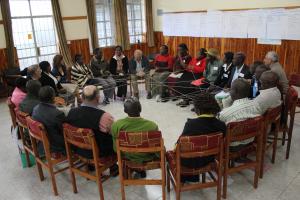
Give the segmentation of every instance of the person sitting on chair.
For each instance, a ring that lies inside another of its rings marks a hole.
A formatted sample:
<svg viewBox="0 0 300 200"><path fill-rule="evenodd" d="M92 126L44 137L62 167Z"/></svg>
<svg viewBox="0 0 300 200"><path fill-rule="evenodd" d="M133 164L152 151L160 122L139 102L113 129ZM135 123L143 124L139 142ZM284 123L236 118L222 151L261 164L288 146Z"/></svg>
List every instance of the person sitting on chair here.
<svg viewBox="0 0 300 200"><path fill-rule="evenodd" d="M276 73L275 73L271 71L266 71L261 74L260 79L261 86L260 93L254 100L255 101L259 104L263 113L267 111L267 109L271 108L275 108L281 104L281 94L279 88L278 90L279 82L279 78Z"/></svg>
<svg viewBox="0 0 300 200"><path fill-rule="evenodd" d="M101 81L93 76L93 74L91 70L88 66L84 64L83 58L81 54L76 54L75 57L75 64L76 65L72 66L71 73L71 82L78 85L79 87L83 87L86 85L101 85ZM105 98L103 102L105 104L109 104L109 97L107 96L105 96ZM108 89L104 87L103 90Z"/></svg>
<svg viewBox="0 0 300 200"><path fill-rule="evenodd" d="M234 67L232 62L234 53L230 52L225 52L224 54L223 63L224 63L218 76L217 80L215 81L215 85L216 85L223 88L227 85L228 80L231 74L231 72Z"/></svg>
<svg viewBox="0 0 300 200"><path fill-rule="evenodd" d="M16 106L16 109L19 109L19 104L25 99L26 95L26 87L27 79L23 78L24 77L20 77L16 79L15 84L16 86L14 90L13 91L11 98L12 103Z"/></svg>
<svg viewBox="0 0 300 200"><path fill-rule="evenodd" d="M51 86L44 86L40 89L39 94L40 103L36 106L34 108L32 114L32 118L37 121L38 121L44 125L47 132L50 145L50 151L53 152L61 153L65 153L65 146L63 132L62 125L65 121L66 120L65 115L63 112L58 110L54 104L55 91L54 90Z"/></svg>
<svg viewBox="0 0 300 200"><path fill-rule="evenodd" d="M202 86L205 87L213 86L219 75L222 67L223 63L219 58L219 51L216 49L212 48L207 51L206 67L203 75L207 83Z"/></svg>
<svg viewBox="0 0 300 200"><path fill-rule="evenodd" d="M230 92L231 99L233 100L233 104L229 107L225 108L221 111L219 115L219 119L227 124L231 122L233 122L240 121L259 116L261 116L263 113L260 106L259 106L257 102L249 99L250 89L251 88L250 83L246 80L242 78L240 78L235 80L232 84ZM250 143L254 141L253 140L252 138L243 141L233 142L230 145L230 150L235 151L237 151L246 146Z"/></svg>
<svg viewBox="0 0 300 200"><path fill-rule="evenodd" d="M118 89L117 92L117 97L121 98L124 101L127 95L127 77L129 66L128 62L128 58L123 54L121 46L116 46L115 49L115 53L113 57L111 59L109 65L111 74L113 74L114 78L115 78Z"/></svg>
<svg viewBox="0 0 300 200"><path fill-rule="evenodd" d="M181 136L190 136L205 135L218 132L222 132L225 136L226 131L226 127L225 123L217 119L216 116L220 111L220 108L213 95L207 92L203 92L196 96L193 101L195 107L195 111L198 117L193 119L188 119L185 125ZM198 168L203 167L214 160L213 155L208 157L197 158L189 159L181 159L181 164L186 167L193 168ZM185 176L181 178L182 182L188 181L192 181L199 182L199 176Z"/></svg>
<svg viewBox="0 0 300 200"><path fill-rule="evenodd" d="M53 61L53 67L51 72L57 79L60 83L68 83L67 76L67 69L64 63L63 56L59 54L58 54L54 56Z"/></svg>
<svg viewBox="0 0 300 200"><path fill-rule="evenodd" d="M250 72L249 68L245 63L244 65L245 59L246 57L244 53L240 52L236 52L238 53L235 53L232 61L234 66L234 67L228 81L227 86L229 89L231 86L231 85L234 81L235 80L239 78L250 79L252 78L252 76Z"/></svg>
<svg viewBox="0 0 300 200"><path fill-rule="evenodd" d="M39 81L35 80L29 80L26 85L27 94L26 95L25 99L21 102L19 106L19 110L30 115L31 115L34 107L40 103L39 96L39 91L41 87L41 83Z"/></svg>
<svg viewBox="0 0 300 200"><path fill-rule="evenodd" d="M41 77L42 71L40 67L38 66L40 65L34 64L36 65L32 65L27 68L27 79L38 80L38 82Z"/></svg>
<svg viewBox="0 0 300 200"><path fill-rule="evenodd" d="M112 134L114 146L114 150L116 151L116 139L118 138L120 130L121 131L133 132L152 131L156 131L158 130L158 126L153 122L145 119L140 116L142 109L141 105L139 101L136 97L131 97L124 102L124 112L129 116L127 117L119 120L112 124ZM159 154L141 153L128 153L124 155L126 156L126 158L134 162L141 163L148 161L150 161L156 158L159 158ZM142 178L146 177L146 173L147 172L143 171L141 172L137 172Z"/></svg>
<svg viewBox="0 0 300 200"><path fill-rule="evenodd" d="M158 94L158 98L157 96L158 101L164 102L169 101L165 98L169 97L167 82L167 79L170 74L173 70L173 57L169 54L167 45L162 45L160 48L160 52L155 58L154 64L155 68L155 72L153 75L153 81L155 85L152 89L153 93L152 95Z"/></svg>
<svg viewBox="0 0 300 200"><path fill-rule="evenodd" d="M134 51L134 55L132 59L129 62L129 72L132 86L133 90L133 93L135 97L139 97L138 82L137 83L138 78L145 78L146 89L147 93L147 99L151 99L152 97L151 92L150 81L150 77L149 73L150 71L150 67L149 62L146 56L144 56L142 51L138 49Z"/></svg>
<svg viewBox="0 0 300 200"><path fill-rule="evenodd" d="M100 85L104 88L103 92L105 96L111 99L113 98L114 93L116 85L116 83L114 79L112 77L108 68L109 67L107 62L104 60L103 53L100 48L96 48L93 50L93 54L94 54L90 62L90 67L94 77L95 77L100 81Z"/></svg>

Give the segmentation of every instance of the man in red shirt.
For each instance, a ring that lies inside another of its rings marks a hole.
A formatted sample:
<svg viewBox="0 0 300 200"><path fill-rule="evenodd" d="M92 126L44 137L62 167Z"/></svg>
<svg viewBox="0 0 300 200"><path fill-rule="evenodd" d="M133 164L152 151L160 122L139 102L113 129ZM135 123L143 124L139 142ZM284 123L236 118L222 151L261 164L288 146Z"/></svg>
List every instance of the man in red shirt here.
<svg viewBox="0 0 300 200"><path fill-rule="evenodd" d="M155 64L155 72L153 76L153 85L154 85L152 90L154 94L158 94L158 101L165 102L167 101L167 97L169 96L168 92L167 79L170 74L173 70L173 57L169 55L168 50L168 46L163 44L160 48L160 52L161 53L156 56L154 66Z"/></svg>

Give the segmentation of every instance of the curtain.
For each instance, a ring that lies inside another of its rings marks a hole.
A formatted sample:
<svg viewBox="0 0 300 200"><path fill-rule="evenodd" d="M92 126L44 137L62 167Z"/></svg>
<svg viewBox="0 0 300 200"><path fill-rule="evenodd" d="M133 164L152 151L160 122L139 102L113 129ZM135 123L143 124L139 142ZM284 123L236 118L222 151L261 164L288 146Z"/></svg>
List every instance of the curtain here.
<svg viewBox="0 0 300 200"><path fill-rule="evenodd" d="M15 54L13 36L12 25L10 9L9 2L8 0L4 1L1 1L1 9L3 21L5 35L6 43L6 51L8 68L12 68L15 67Z"/></svg>
<svg viewBox="0 0 300 200"><path fill-rule="evenodd" d="M94 49L98 47L99 47L98 40L97 28L96 21L96 12L94 0L86 0L86 4L87 10L88 20L90 32L91 37L92 47Z"/></svg>
<svg viewBox="0 0 300 200"><path fill-rule="evenodd" d="M113 5L115 20L115 40L116 44L122 46L124 50L129 50L130 48L129 34L128 30L128 26L127 9L126 0L113 0Z"/></svg>
<svg viewBox="0 0 300 200"><path fill-rule="evenodd" d="M145 0L145 9L146 23L146 27L147 31L146 32L146 36L147 42L149 47L153 47L155 45L154 36L153 19L152 2L152 0Z"/></svg>
<svg viewBox="0 0 300 200"><path fill-rule="evenodd" d="M72 58L68 47L66 37L62 18L59 4L59 0L51 0L52 6L53 15L57 32L59 43L60 52L64 59L64 61L67 67L71 67L73 64Z"/></svg>

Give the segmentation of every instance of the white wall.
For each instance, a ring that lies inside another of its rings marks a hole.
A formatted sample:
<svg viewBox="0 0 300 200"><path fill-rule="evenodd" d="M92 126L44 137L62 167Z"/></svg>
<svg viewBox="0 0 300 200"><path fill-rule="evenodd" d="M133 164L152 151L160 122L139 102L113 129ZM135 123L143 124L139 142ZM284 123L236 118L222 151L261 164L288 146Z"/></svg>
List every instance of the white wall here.
<svg viewBox="0 0 300 200"><path fill-rule="evenodd" d="M67 40L71 40L84 39L89 38L89 32L88 23L87 19L78 19L74 20L64 20L64 26ZM87 16L87 14L85 0L60 0L60 5L62 17L68 17L83 16Z"/></svg>
<svg viewBox="0 0 300 200"><path fill-rule="evenodd" d="M162 31L162 16L157 16L157 9L161 9L165 12L171 12L192 11L212 9L230 9L253 8L258 8L279 7L300 6L300 0L153 0L153 6L154 26L155 31Z"/></svg>

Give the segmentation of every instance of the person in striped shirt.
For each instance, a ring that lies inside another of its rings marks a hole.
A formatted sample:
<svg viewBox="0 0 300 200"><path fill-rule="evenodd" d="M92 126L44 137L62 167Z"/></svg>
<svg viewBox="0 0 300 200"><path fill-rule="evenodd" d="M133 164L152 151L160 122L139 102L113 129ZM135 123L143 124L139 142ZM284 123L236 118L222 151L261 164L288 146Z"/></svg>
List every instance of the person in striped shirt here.
<svg viewBox="0 0 300 200"><path fill-rule="evenodd" d="M249 99L250 87L251 87L250 83L246 80L242 78L238 79L236 79L232 84L230 92L230 95L233 101L233 104L229 107L226 108L221 111L219 115L219 119L227 124L231 122L233 122L240 121L259 116L263 114L263 112L260 106L256 101L252 100ZM235 142L234 142L230 144L230 150L235 151L247 145L252 142L255 138L251 138L243 141Z"/></svg>
<svg viewBox="0 0 300 200"><path fill-rule="evenodd" d="M78 86L82 88L83 87L86 85L101 85L101 80L94 78L93 74L91 70L88 66L84 64L83 58L81 54L76 54L75 57L75 64L71 69L71 82L78 85ZM103 103L105 104L109 104L109 97L107 96L105 96Z"/></svg>

